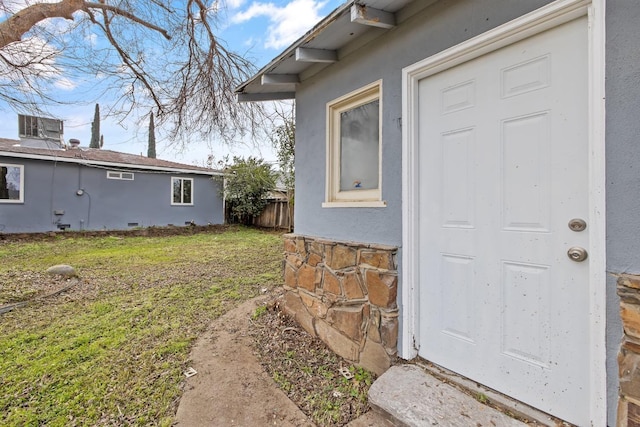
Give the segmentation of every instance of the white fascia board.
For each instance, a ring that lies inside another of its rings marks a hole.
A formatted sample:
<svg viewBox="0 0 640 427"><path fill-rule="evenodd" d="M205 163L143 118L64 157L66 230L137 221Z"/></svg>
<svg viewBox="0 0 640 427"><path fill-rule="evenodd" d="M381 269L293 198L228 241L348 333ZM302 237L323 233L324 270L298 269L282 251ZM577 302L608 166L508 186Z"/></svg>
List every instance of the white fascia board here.
<svg viewBox="0 0 640 427"><path fill-rule="evenodd" d="M237 98L238 102L248 102L271 101L280 100L295 99L295 92L266 92L264 93L238 93Z"/></svg>
<svg viewBox="0 0 640 427"><path fill-rule="evenodd" d="M94 161L83 159L40 155L11 152L6 152L0 151L0 157L7 157L37 160L53 161L85 165L89 167L96 166L131 169L155 171L163 171L175 173L204 175L213 176L222 176L224 173L217 171L205 171L195 170L176 168L123 163L100 161Z"/></svg>

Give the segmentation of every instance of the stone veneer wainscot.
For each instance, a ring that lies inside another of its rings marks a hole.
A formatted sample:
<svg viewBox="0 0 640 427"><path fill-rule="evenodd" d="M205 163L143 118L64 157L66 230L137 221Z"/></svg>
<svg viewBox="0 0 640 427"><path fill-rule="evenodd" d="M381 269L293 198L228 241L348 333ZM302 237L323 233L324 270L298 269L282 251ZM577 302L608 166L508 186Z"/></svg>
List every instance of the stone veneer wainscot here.
<svg viewBox="0 0 640 427"><path fill-rule="evenodd" d="M620 312L624 329L624 334L618 358L619 368L620 391L617 426L640 427L640 276L623 274L617 277L617 290L620 297Z"/></svg>
<svg viewBox="0 0 640 427"><path fill-rule="evenodd" d="M398 323L398 310L396 301L398 281L396 256L398 248L384 245L331 241L305 236L289 234L284 236L285 259L284 264L284 310L298 322L308 333L321 339L337 354L379 375L389 368L397 353Z"/></svg>

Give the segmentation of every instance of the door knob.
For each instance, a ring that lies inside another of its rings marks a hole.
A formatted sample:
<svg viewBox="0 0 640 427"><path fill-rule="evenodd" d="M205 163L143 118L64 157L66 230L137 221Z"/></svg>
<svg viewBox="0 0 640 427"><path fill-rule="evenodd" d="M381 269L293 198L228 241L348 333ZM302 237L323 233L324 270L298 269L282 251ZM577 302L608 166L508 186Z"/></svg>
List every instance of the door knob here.
<svg viewBox="0 0 640 427"><path fill-rule="evenodd" d="M567 252L568 257L572 260L576 262L581 262L587 259L588 255L587 251L583 248L579 247L571 247Z"/></svg>

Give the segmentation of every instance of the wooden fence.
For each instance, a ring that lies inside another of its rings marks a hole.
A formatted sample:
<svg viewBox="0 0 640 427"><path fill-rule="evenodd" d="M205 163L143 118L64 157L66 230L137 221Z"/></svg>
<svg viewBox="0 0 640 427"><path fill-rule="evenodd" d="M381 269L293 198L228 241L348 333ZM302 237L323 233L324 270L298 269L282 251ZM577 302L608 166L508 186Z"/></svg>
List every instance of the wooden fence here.
<svg viewBox="0 0 640 427"><path fill-rule="evenodd" d="M259 217L254 218L253 224L262 227L284 229L288 230L292 229L292 220L289 214L288 200L272 200L271 199Z"/></svg>
<svg viewBox="0 0 640 427"><path fill-rule="evenodd" d="M253 225L261 227L270 228L289 230L293 230L293 221L289 214L288 201L285 199L271 199L261 214L253 219ZM225 216L226 223L232 223L236 222L231 215L231 211L228 205L227 206Z"/></svg>

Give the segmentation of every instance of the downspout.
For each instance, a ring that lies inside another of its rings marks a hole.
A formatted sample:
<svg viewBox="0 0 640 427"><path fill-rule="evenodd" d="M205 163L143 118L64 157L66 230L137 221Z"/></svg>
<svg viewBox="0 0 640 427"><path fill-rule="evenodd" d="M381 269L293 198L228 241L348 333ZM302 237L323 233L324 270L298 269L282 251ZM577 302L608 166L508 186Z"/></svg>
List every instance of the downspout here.
<svg viewBox="0 0 640 427"><path fill-rule="evenodd" d="M227 183L225 174L224 176L223 174L222 185L222 203L223 223L225 225L227 225L226 203L226 183Z"/></svg>
<svg viewBox="0 0 640 427"><path fill-rule="evenodd" d="M88 198L88 204L86 222L82 219L80 221L80 230L84 230L90 226L90 222L91 206L92 203L90 194L83 188L82 183L82 173L83 163L78 165L79 170L78 177L78 184L76 192L75 191L76 196L80 197L86 194Z"/></svg>
<svg viewBox="0 0 640 427"><path fill-rule="evenodd" d="M55 179L57 164L57 157L55 157L53 161L52 174L51 182L50 199L50 214L51 224L56 224L60 223L60 218L56 218L54 210L54 199L55 183Z"/></svg>

